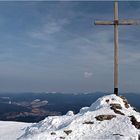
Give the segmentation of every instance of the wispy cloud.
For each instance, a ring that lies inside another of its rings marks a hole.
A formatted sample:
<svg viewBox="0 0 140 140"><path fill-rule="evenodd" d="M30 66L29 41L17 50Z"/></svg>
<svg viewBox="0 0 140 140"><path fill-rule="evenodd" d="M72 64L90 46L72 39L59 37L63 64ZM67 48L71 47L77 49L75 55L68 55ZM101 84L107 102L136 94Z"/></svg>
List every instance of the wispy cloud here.
<svg viewBox="0 0 140 140"><path fill-rule="evenodd" d="M0 72L0 77L3 77L4 71L10 77L15 77L11 75L15 75L18 80L15 80L14 88L16 91L16 83L25 90L31 89L30 82L35 89L40 89L66 91L70 90L77 91L81 91L85 89L89 91L111 89L113 82L113 69L114 49L114 45L113 41L114 37L113 32L113 26L94 26L93 22L96 19L113 19L113 3L107 2L69 2L62 1L60 2L37 2L27 3L23 6L19 7L19 3L13 4L6 5L0 8L0 17L6 19L1 25L0 40L0 62L2 69ZM130 69L135 66L137 69L137 74L140 69L139 63L140 59L140 50L139 43L140 45L139 34L140 30L139 25L136 27L120 27L119 30L120 65L126 67L127 71L123 69L121 72L129 76L129 70L133 71L138 83L140 83L139 77L135 74L135 69ZM131 5L132 3L124 2L120 3L120 18L130 17L140 19L139 10L140 4ZM121 76L123 84L126 80ZM21 86L25 83L21 81L25 81L26 86ZM7 85L11 88L11 82ZM19 23L19 16L22 19ZM0 80L1 84L4 80ZM84 80L85 77L89 80ZM136 89L139 89L138 84ZM135 82L133 78L132 82ZM93 71L94 73L94 79L93 76ZM9 8L5 8L9 6Z"/></svg>
<svg viewBox="0 0 140 140"><path fill-rule="evenodd" d="M89 78L92 77L93 73L91 72L84 72L84 76L85 78Z"/></svg>
<svg viewBox="0 0 140 140"><path fill-rule="evenodd" d="M42 24L38 30L34 29L36 30L29 32L29 36L33 38L41 39L46 40L46 38L50 36L51 35L62 32L62 31L64 27L68 22L68 20L66 19L58 19L60 20L51 21L47 21L46 19L46 23Z"/></svg>

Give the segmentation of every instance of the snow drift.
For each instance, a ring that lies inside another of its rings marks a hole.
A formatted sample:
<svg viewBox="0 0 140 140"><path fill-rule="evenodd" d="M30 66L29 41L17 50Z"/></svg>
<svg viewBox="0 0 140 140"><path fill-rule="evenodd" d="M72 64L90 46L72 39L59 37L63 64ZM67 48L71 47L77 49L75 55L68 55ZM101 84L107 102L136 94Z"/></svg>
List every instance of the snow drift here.
<svg viewBox="0 0 140 140"><path fill-rule="evenodd" d="M98 100L89 107L85 107L80 110L78 114L74 114L71 110L66 115L60 116L54 116L48 117L42 121L40 122L27 127L24 134L17 139L19 140L63 140L61 139L70 140L103 140L107 139L114 140L135 140L140 139L140 113L136 112L133 107L130 106L125 98L126 97L121 97L114 95L108 95L98 99Z"/></svg>

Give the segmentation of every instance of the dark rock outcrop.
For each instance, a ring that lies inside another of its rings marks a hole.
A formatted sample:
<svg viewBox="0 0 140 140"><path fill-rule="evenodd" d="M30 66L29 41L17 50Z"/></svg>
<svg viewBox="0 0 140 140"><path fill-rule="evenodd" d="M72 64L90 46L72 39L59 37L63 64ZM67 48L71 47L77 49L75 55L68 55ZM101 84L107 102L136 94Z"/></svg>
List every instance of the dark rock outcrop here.
<svg viewBox="0 0 140 140"><path fill-rule="evenodd" d="M117 109L122 109L121 105L119 104L110 104L111 107L110 108L117 114L124 115L126 115Z"/></svg>
<svg viewBox="0 0 140 140"><path fill-rule="evenodd" d="M66 138L61 136L60 139L64 139Z"/></svg>
<svg viewBox="0 0 140 140"><path fill-rule="evenodd" d="M126 108L129 108L129 105L127 100L124 96L120 96L120 97L123 101Z"/></svg>
<svg viewBox="0 0 140 140"><path fill-rule="evenodd" d="M116 114L125 115L125 114L118 110L112 107L111 108Z"/></svg>
<svg viewBox="0 0 140 140"><path fill-rule="evenodd" d="M95 123L90 121L86 121L82 124L93 124Z"/></svg>
<svg viewBox="0 0 140 140"><path fill-rule="evenodd" d="M64 132L68 135L73 131L71 130L64 130Z"/></svg>
<svg viewBox="0 0 140 140"><path fill-rule="evenodd" d="M117 116L115 115L101 115L94 117L99 121L110 120L115 117Z"/></svg>
<svg viewBox="0 0 140 140"><path fill-rule="evenodd" d="M111 107L117 109L122 109L121 105L119 104L110 104Z"/></svg>
<svg viewBox="0 0 140 140"><path fill-rule="evenodd" d="M112 134L115 135L123 136L125 135L119 134Z"/></svg>
<svg viewBox="0 0 140 140"><path fill-rule="evenodd" d="M132 121L132 125L133 125L138 129L140 129L140 122L138 122L134 116L129 116L130 118L131 123Z"/></svg>
<svg viewBox="0 0 140 140"><path fill-rule="evenodd" d="M118 104L109 104L111 105L110 109L111 109L117 114L124 115L126 115L117 109L119 109L123 108Z"/></svg>
<svg viewBox="0 0 140 140"><path fill-rule="evenodd" d="M106 102L109 103L109 99L107 99Z"/></svg>
<svg viewBox="0 0 140 140"><path fill-rule="evenodd" d="M51 132L51 135L56 135L56 133L55 132Z"/></svg>
<svg viewBox="0 0 140 140"><path fill-rule="evenodd" d="M140 140L140 135L138 135L138 140Z"/></svg>

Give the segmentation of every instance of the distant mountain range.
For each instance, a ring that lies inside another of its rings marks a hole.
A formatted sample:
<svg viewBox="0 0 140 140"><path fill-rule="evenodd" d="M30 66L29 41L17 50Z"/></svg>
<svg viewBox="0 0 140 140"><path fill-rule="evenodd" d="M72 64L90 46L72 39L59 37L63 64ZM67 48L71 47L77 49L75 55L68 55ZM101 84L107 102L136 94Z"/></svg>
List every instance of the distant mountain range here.
<svg viewBox="0 0 140 140"><path fill-rule="evenodd" d="M84 106L89 106L96 100L100 97L104 95L108 95L106 93L96 92L97 93L79 94L73 94L53 93L1 93L0 96L0 120L11 121L33 122L37 122L45 118L46 116L63 115L67 113L67 111L71 110L75 112L73 113L78 113L80 108ZM128 99L129 103L133 106L139 111L140 111L140 104L139 102L140 94L132 93L128 93L124 94L121 95L123 95Z"/></svg>

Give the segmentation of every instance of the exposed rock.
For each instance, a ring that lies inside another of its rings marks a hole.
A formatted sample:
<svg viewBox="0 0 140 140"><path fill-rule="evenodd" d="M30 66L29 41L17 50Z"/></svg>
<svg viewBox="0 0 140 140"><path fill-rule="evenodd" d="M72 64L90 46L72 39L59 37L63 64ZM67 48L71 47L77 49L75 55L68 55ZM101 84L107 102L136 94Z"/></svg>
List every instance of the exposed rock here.
<svg viewBox="0 0 140 140"><path fill-rule="evenodd" d="M131 119L130 120L134 126L138 129L140 129L140 122L138 122L134 116L129 116Z"/></svg>
<svg viewBox="0 0 140 140"><path fill-rule="evenodd" d="M106 101L108 104L109 100L109 99L107 99Z"/></svg>
<svg viewBox="0 0 140 140"><path fill-rule="evenodd" d="M95 118L100 121L109 120L110 120L115 117L117 116L115 115L98 115L100 116L96 116Z"/></svg>
<svg viewBox="0 0 140 140"><path fill-rule="evenodd" d="M64 139L66 138L61 136L60 139Z"/></svg>
<svg viewBox="0 0 140 140"><path fill-rule="evenodd" d="M137 111L138 110L134 107L133 106L133 110Z"/></svg>
<svg viewBox="0 0 140 140"><path fill-rule="evenodd" d="M123 136L125 135L119 134L112 134L115 135Z"/></svg>
<svg viewBox="0 0 140 140"><path fill-rule="evenodd" d="M125 115L125 114L118 110L113 106L109 107L117 114L124 115Z"/></svg>
<svg viewBox="0 0 140 140"><path fill-rule="evenodd" d="M120 99L121 97L123 101L126 108L129 108L129 105L127 100L124 96L120 96Z"/></svg>
<svg viewBox="0 0 140 140"><path fill-rule="evenodd" d="M113 109L116 114L125 115L125 114L118 110L117 109Z"/></svg>
<svg viewBox="0 0 140 140"><path fill-rule="evenodd" d="M82 124L93 124L95 123L90 121L86 121Z"/></svg>
<svg viewBox="0 0 140 140"><path fill-rule="evenodd" d="M138 140L140 140L140 135L138 135Z"/></svg>
<svg viewBox="0 0 140 140"><path fill-rule="evenodd" d="M55 132L51 132L51 135L56 135L56 133Z"/></svg>
<svg viewBox="0 0 140 140"><path fill-rule="evenodd" d="M68 135L73 131L71 130L64 130L64 132Z"/></svg>
<svg viewBox="0 0 140 140"><path fill-rule="evenodd" d="M110 104L111 107L117 109L122 109L121 105L119 104Z"/></svg>

